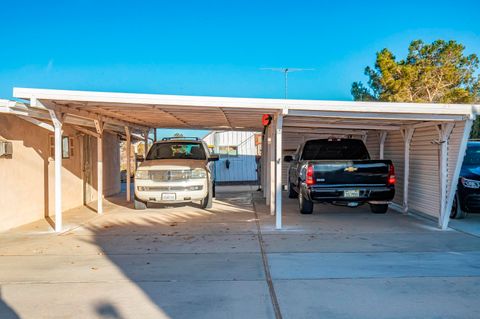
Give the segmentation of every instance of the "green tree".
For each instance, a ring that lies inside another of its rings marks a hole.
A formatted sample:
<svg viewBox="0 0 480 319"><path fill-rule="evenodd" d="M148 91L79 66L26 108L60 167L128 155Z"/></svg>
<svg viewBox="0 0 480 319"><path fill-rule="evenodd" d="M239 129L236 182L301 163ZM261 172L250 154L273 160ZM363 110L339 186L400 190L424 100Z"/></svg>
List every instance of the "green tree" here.
<svg viewBox="0 0 480 319"><path fill-rule="evenodd" d="M464 55L465 46L454 41L437 40L428 45L420 40L415 40L409 45L407 57L402 60L397 60L393 53L386 48L377 53L374 68L366 67L365 73L368 77L368 85L366 86L361 82L353 82L351 92L355 100L366 101L411 102L446 103L472 103L480 101L480 78L477 74L479 60L476 54ZM480 136L480 122L476 121L472 130L472 137Z"/></svg>
<svg viewBox="0 0 480 319"><path fill-rule="evenodd" d="M479 58L474 54L464 55L464 46L454 41L437 40L430 44L426 44L417 39L410 44L406 59L397 61L395 56L387 48L377 53L376 62L374 68L366 67L365 74L369 77L367 89L361 82L353 82L352 87L352 94L355 100L375 100L397 102L463 103L470 103L478 99L480 91L480 78L475 75L479 65Z"/></svg>

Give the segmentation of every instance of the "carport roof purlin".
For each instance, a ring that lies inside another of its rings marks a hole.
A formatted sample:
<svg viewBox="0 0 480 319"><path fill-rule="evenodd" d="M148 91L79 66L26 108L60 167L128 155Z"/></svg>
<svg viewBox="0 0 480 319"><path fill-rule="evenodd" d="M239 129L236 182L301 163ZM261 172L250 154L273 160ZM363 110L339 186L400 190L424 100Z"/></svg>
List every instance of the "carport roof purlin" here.
<svg viewBox="0 0 480 319"><path fill-rule="evenodd" d="M415 124L420 125L424 122L442 122L469 119L474 117L475 107L471 105L370 102L303 100L190 96L80 91L20 88L14 88L13 97L29 100L32 107L43 108L53 108L62 112L82 117L101 116L108 122L124 124L140 130L148 128L168 128L230 130L262 130L261 115L267 113L272 114L281 113L284 117L284 127L361 129L396 130L406 125Z"/></svg>
<svg viewBox="0 0 480 319"><path fill-rule="evenodd" d="M20 88L14 88L13 97L31 101L29 107L15 111L35 118L39 113L48 113L53 126L55 145L55 231L62 231L61 179L62 163L61 144L63 123L69 124L80 119L95 127L96 132L77 126L77 130L97 137L97 155L98 214L103 212L103 129L124 130L129 150L132 132L143 132L146 141L150 128L167 128L259 131L263 129L261 118L263 114L273 114L273 121L266 131L267 138L262 139L263 147L262 182L265 197L271 213L276 215L276 229L282 228L282 149L283 132L335 131L364 132L371 130L381 131L379 145L382 159L387 131L397 130L402 132L404 157L403 211L408 213L408 188L410 152L410 144L415 129L428 126L438 135L439 152L435 151L435 156L439 155L440 191L441 204L438 225L443 229L447 228L449 212L451 208L462 161L471 127L480 106L469 104L435 104L333 101L214 97L75 91ZM447 174L449 138L458 122L466 123L458 126L462 133L456 139L459 145L452 172ZM130 179L127 179L127 201L130 201ZM127 177L131 174L127 165ZM130 152L126 152L129 161Z"/></svg>

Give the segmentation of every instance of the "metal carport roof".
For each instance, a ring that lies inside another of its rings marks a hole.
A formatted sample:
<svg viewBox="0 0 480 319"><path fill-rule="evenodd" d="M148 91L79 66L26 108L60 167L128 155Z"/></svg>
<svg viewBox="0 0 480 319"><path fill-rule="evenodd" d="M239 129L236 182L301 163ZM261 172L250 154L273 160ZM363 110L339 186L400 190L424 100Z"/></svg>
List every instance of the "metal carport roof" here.
<svg viewBox="0 0 480 319"><path fill-rule="evenodd" d="M312 127L312 121L315 127L330 128L399 129L401 125L414 124L426 121L448 121L461 120L473 117L473 105L401 103L338 101L300 100L190 96L100 92L18 88L14 88L13 97L30 100L31 107L41 108L50 107L76 115L88 117L92 115L103 116L106 122L122 122L138 128L156 128L166 127L170 128L258 130L262 129L260 117L265 113L281 113L285 115L285 126L300 127ZM363 121L359 127L358 119Z"/></svg>
<svg viewBox="0 0 480 319"><path fill-rule="evenodd" d="M447 186L447 180L454 181L458 178L460 162L465 150L466 141L478 106L474 105L371 102L302 100L190 96L58 90L23 88L14 88L13 97L30 101L28 116L37 117L34 110L48 111L55 128L56 144L60 148L61 129L65 115L90 121L90 126L96 127L100 154L103 129L109 126L117 130L125 130L128 139L132 132L145 132L152 128L169 128L231 130L262 130L261 115L272 114L274 119L268 130L264 146L265 151L264 164L267 169L262 179L266 193L266 202L270 204L271 212L277 214L276 223L277 228L281 228L281 214L282 132L299 132L320 131L331 132L335 130L364 131L372 130L381 132L400 131L405 139L405 185L408 191L408 177L409 145L415 128L432 127L438 131L441 153L441 165L446 172L448 144L448 139L455 123L464 122L454 173L442 174L441 191L447 199L442 205L442 228L446 228L445 215L453 200L452 190L454 185ZM56 187L56 216L60 215L59 221L61 226L61 201L61 196ZM61 153L55 156L56 176L61 174ZM99 212L101 212L102 200L101 192L98 192ZM98 173L98 185L101 190L101 173ZM98 169L101 171L101 155ZM404 203L405 211L409 207ZM61 183L59 177L56 183Z"/></svg>

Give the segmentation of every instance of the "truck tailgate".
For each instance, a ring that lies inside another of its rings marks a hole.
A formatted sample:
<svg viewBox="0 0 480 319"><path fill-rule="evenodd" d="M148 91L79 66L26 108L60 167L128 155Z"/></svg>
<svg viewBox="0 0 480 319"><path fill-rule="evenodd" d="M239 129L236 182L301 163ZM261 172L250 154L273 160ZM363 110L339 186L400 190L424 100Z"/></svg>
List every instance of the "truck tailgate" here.
<svg viewBox="0 0 480 319"><path fill-rule="evenodd" d="M355 160L351 161L345 160L331 161L333 160L324 161L318 160L316 161L309 161L309 164L314 166L313 167L315 186L335 187L342 186L357 186L366 185L373 186L375 185L382 186L387 184L389 169L389 165L391 165L391 161L385 160Z"/></svg>

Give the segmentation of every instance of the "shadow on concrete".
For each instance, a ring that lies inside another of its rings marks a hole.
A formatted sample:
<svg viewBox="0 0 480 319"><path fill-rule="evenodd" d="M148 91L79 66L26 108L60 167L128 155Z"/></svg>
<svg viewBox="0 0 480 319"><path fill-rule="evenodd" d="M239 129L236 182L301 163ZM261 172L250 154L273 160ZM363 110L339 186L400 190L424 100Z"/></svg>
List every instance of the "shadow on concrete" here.
<svg viewBox="0 0 480 319"><path fill-rule="evenodd" d="M143 298L142 304L138 304L138 318L154 317L159 318L274 318L260 253L252 202L250 193L236 194L230 193L223 198L215 201L213 209L207 211L193 205L174 205L161 209L149 209L141 211L124 210L131 205L121 201L125 194L121 193L116 199L109 198L110 202L123 205L121 211L84 227L65 234L67 236L74 234L82 235L84 240L99 247L102 253L129 282L135 284L148 299ZM94 310L103 318L123 318L119 309L107 302L98 304ZM93 235L87 237L86 233Z"/></svg>
<svg viewBox="0 0 480 319"><path fill-rule="evenodd" d="M2 291L0 286L0 317L3 319L18 319L20 318L16 312L3 300Z"/></svg>
<svg viewBox="0 0 480 319"><path fill-rule="evenodd" d="M95 306L96 313L102 318L115 319L121 319L125 318L121 315L119 310L113 304L106 302L102 303L100 303Z"/></svg>

